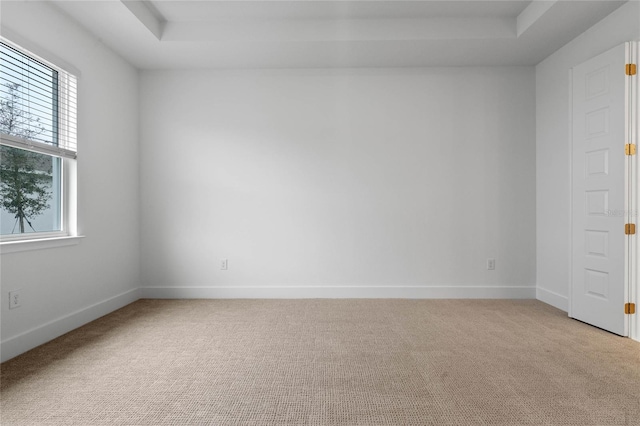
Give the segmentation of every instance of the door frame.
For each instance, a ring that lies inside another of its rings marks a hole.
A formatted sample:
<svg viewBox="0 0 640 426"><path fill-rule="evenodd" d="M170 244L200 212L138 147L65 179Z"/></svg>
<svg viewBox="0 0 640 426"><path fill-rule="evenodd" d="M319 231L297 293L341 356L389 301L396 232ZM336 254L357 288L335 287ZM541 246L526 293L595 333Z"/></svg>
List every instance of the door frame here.
<svg viewBox="0 0 640 426"><path fill-rule="evenodd" d="M629 253L627 257L628 284L627 301L636 304L636 313L629 316L629 337L634 340L640 341L640 300L640 281L638 277L638 271L639 263L638 259L639 237L637 232L631 239L629 246ZM626 124L629 134L627 143L633 143L640 148L639 131L640 120L638 118L640 103L640 86L638 82L640 75L636 72L635 76L627 77L625 95L626 110ZM630 219L640 228L639 206L640 190L640 173L638 173L638 153L634 156L629 157L628 167L630 167L628 181L633 186L629 192L628 206ZM640 52L640 43L636 41L626 43L626 64L636 64L636 67L640 66L639 60Z"/></svg>
<svg viewBox="0 0 640 426"><path fill-rule="evenodd" d="M629 218L629 223L635 223L640 230L638 205L640 186L640 175L638 171L638 155L640 155L640 147L638 139L639 131L639 122L638 118L639 110L640 87L638 83L639 73L632 77L627 77L625 81L625 126L628 132L628 141L621 141L620 150L624 148L624 143L634 143L639 148L639 152L633 156L629 156L625 164L625 191L628 195L625 200L625 209ZM629 336L632 340L640 341L640 314L639 310L640 282L638 278L638 256L639 250L638 234L627 238L627 246L625 250L625 300L636 304L636 314L627 316ZM569 157L568 161L569 181L569 250L568 275L569 279L568 296L568 316L573 317L573 249L574 245L573 218L573 94L573 67L568 69L569 89L568 115L569 119L568 137ZM639 49L640 42L635 41L625 43L625 63L634 63L640 65L638 60L640 55Z"/></svg>

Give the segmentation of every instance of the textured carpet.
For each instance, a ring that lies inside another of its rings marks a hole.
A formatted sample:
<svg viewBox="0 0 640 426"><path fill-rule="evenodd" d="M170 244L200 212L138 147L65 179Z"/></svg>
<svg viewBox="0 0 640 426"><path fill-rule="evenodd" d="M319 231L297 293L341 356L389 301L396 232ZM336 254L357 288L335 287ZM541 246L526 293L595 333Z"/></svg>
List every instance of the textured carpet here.
<svg viewBox="0 0 640 426"><path fill-rule="evenodd" d="M448 300L315 300L141 300L1 365L0 392L1 425L73 424L82 425L122 424L131 425L523 425L640 425L640 344L566 318L566 314L538 301Z"/></svg>

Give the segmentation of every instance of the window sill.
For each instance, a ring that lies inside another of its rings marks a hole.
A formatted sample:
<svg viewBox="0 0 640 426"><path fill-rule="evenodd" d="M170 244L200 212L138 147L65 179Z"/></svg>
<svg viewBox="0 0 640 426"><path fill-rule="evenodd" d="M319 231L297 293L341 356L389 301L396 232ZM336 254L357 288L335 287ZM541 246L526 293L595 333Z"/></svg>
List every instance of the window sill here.
<svg viewBox="0 0 640 426"><path fill-rule="evenodd" d="M77 245L85 236L66 236L64 237L57 237L27 240L13 241L8 241L0 242L0 255L11 253L46 249Z"/></svg>

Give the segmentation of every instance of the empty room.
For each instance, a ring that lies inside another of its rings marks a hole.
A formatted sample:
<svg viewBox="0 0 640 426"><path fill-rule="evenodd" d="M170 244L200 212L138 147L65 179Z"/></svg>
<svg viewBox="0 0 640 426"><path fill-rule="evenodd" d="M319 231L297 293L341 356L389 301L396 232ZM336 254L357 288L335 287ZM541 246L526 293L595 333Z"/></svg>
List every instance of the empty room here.
<svg viewBox="0 0 640 426"><path fill-rule="evenodd" d="M2 0L0 16L0 425L640 425L640 349L638 211L640 180L638 169L640 0L363 1Z"/></svg>

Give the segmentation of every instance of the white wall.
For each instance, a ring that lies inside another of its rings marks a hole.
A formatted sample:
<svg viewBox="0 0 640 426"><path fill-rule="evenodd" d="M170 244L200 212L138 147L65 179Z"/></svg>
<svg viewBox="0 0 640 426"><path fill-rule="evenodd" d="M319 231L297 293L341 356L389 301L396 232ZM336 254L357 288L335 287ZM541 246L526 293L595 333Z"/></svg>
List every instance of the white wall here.
<svg viewBox="0 0 640 426"><path fill-rule="evenodd" d="M564 310L568 310L569 277L570 199L569 82L569 69L625 41L637 40L640 36L640 2L631 1L620 8L536 66L536 157L537 171L536 176L537 208L537 298Z"/></svg>
<svg viewBox="0 0 640 426"><path fill-rule="evenodd" d="M7 359L136 299L140 281L139 226L138 123L138 72L109 50L100 42L51 5L38 2L2 2L2 27L77 68L81 72L79 83L78 224L80 234L86 236L79 245L43 250L5 254L1 256L1 317L2 361ZM8 291L21 289L22 307L8 311Z"/></svg>
<svg viewBox="0 0 640 426"><path fill-rule="evenodd" d="M535 297L535 96L533 68L442 69L393 70L151 71L141 73L141 132L142 266L143 296L164 297L343 297ZM486 258L496 257L496 271L486 271ZM229 258L229 271L220 271L219 260Z"/></svg>
<svg viewBox="0 0 640 426"><path fill-rule="evenodd" d="M138 283L146 296L285 297L311 296L394 297L531 297L537 276L538 298L566 310L568 287L569 188L568 115L568 69L621 42L638 38L639 2L631 2L535 67L535 78L532 68L362 70L143 72L140 91L141 172L138 176L138 73L53 6L37 2L3 2L1 26L80 69L79 231L87 237L78 246L5 254L0 259L2 361L138 298ZM8 311L8 290L21 289L22 308ZM497 258L496 271L485 270L487 257ZM219 259L229 258L229 271L220 271Z"/></svg>

